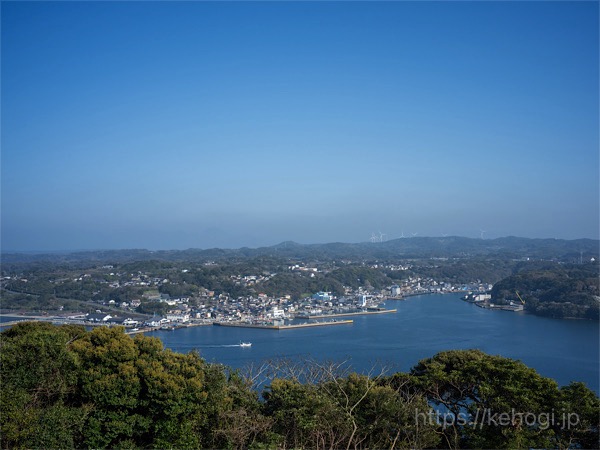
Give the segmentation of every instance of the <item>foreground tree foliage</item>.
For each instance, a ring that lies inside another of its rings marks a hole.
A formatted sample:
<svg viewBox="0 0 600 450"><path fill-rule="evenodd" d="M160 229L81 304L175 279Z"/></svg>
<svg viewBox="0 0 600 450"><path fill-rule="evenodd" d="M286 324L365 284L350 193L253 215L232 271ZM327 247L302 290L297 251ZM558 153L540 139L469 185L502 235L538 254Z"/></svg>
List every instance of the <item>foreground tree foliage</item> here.
<svg viewBox="0 0 600 450"><path fill-rule="evenodd" d="M442 433L446 445L451 448L568 448L578 444L583 448L597 448L600 406L597 396L580 382L559 389L554 380L540 376L536 371L515 360L489 355L477 350L444 352L420 362L411 372L419 389L423 391L429 400L444 411Z"/></svg>
<svg viewBox="0 0 600 450"><path fill-rule="evenodd" d="M472 350L444 352L422 361L408 373L359 375L342 369L341 365L312 363L307 371L291 364L265 366L257 375L244 377L220 365L208 364L196 353L181 354L166 350L158 339L138 335L132 339L120 328L97 328L90 332L79 326L56 326L39 322L20 323L0 334L0 371L1 377L0 419L2 448L432 448L598 448L598 397L580 382L559 388L554 381L543 377L520 362Z"/></svg>

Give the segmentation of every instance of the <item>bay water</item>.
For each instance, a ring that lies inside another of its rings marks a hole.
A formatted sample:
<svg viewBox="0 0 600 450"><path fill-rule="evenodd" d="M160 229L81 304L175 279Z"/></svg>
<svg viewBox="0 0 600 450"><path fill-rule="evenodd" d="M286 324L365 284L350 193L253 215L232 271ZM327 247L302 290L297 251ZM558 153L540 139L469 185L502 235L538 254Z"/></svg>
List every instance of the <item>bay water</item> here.
<svg viewBox="0 0 600 450"><path fill-rule="evenodd" d="M461 294L434 294L410 297L403 301L387 300L386 308L397 309L396 313L352 317L353 324L282 330L275 330L206 326L185 328L172 331L158 331L147 334L160 338L166 347L178 352L197 350L205 360L238 368L280 358L302 361L308 359L324 362L348 362L354 371L367 373L374 368L385 367L388 373L407 371L421 360L442 351L456 349L479 349L487 353L520 360L544 376L554 378L561 386L573 381L582 381L596 393L600 392L599 373L599 323L594 321L555 319L536 316L520 312L486 310L460 300ZM239 342L252 342L251 348L240 347Z"/></svg>
<svg viewBox="0 0 600 450"><path fill-rule="evenodd" d="M546 318L519 312L486 310L460 300L461 294L432 294L410 297L403 301L389 300L384 305L389 309L398 309L395 313L351 317L353 324L282 330L203 326L178 329L174 331L154 331L146 334L161 339L165 347L184 353L195 350L207 361L241 369L268 361L282 358L299 361L310 359L322 362L346 362L355 371L363 373L384 368L387 372L408 371L422 359L430 357L441 351L457 349L478 349L487 353L520 360L544 376L554 378L561 386L573 381L582 381L596 393L600 393L599 322L591 321ZM0 316L0 322L27 318ZM252 342L249 348L240 347L240 342Z"/></svg>

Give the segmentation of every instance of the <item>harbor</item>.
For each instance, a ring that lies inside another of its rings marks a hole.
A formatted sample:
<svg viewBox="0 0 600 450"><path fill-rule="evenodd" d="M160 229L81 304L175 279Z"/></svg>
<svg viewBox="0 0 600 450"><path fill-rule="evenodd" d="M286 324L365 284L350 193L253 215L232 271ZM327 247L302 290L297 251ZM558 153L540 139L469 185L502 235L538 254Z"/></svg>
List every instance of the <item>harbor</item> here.
<svg viewBox="0 0 600 450"><path fill-rule="evenodd" d="M340 313L336 313L315 315L296 315L296 319L322 319L331 318L352 316L367 315L378 314L395 313L398 311L395 309L385 309L381 308L381 309L361 311Z"/></svg>
<svg viewBox="0 0 600 450"><path fill-rule="evenodd" d="M520 295L516 292L517 297L520 302L511 301L507 304L496 304L491 302L492 298L489 293L470 293L461 298L466 302L471 303L481 308L486 309L507 311L518 312L524 311L525 302Z"/></svg>
<svg viewBox="0 0 600 450"><path fill-rule="evenodd" d="M155 332L167 348L184 353L197 349L206 361L219 363L242 370L250 364L260 365L265 361L284 359L301 362L312 359L319 361L350 361L354 371L367 374L375 364L392 367L391 371L406 371L423 359L442 351L453 349L485 348L486 352L520 360L544 375L555 379L563 386L574 380L583 381L594 390L598 390L598 323L591 321L569 321L504 311L483 309L460 299L463 293L414 296L407 301L391 303L398 313L351 317L353 324L349 326L318 326L293 328L288 331L264 331L261 327L219 326L182 328L174 332ZM244 351L239 347L223 347L240 342L252 342L252 346ZM569 358L573 364L556 364L557 358Z"/></svg>
<svg viewBox="0 0 600 450"><path fill-rule="evenodd" d="M317 327L322 326L343 325L352 324L354 320L333 320L326 322L312 322L296 324L259 324L240 322L214 322L215 326L244 328L263 329L276 330L282 330L304 328Z"/></svg>

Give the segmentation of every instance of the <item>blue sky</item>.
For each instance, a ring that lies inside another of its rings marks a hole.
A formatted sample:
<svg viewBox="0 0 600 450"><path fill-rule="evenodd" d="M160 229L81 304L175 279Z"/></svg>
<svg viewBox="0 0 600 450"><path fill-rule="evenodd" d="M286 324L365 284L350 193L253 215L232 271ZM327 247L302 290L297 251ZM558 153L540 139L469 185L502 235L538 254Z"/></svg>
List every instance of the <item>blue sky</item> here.
<svg viewBox="0 0 600 450"><path fill-rule="evenodd" d="M373 232L387 233L387 237L455 235L490 238L511 235L528 237L599 238L598 2L2 2L2 118L2 250L54 250L124 248L160 249L259 246L292 240L303 243L367 241Z"/></svg>

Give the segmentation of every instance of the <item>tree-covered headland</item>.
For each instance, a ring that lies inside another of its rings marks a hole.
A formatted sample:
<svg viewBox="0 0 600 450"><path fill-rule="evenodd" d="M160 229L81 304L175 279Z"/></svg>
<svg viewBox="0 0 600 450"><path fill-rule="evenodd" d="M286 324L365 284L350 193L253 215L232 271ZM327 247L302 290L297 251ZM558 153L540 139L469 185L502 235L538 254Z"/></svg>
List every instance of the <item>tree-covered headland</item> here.
<svg viewBox="0 0 600 450"><path fill-rule="evenodd" d="M514 274L501 280L495 284L491 292L494 303L505 304L511 301L518 301L517 291L525 303L525 310L533 314L558 318L573 318L595 320L600 320L600 280L597 264L557 264L546 263L535 265L524 270L515 270Z"/></svg>
<svg viewBox="0 0 600 450"><path fill-rule="evenodd" d="M56 326L40 322L24 322L0 333L0 364L1 385L0 418L2 448L411 448L598 448L599 397L580 382L561 387L520 362L474 350L442 352L417 364L409 373L388 374L374 370L369 376L353 373L334 363L292 364L271 364L244 373L205 362L198 353L179 354L164 348L160 340L140 335L131 338L120 328L97 328L90 332L79 326Z"/></svg>

